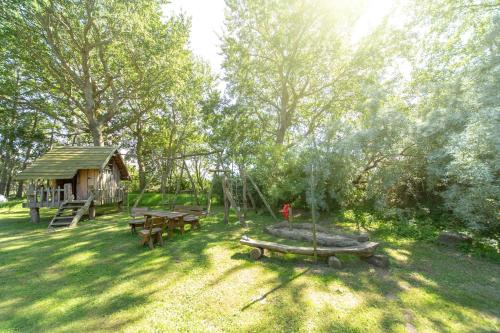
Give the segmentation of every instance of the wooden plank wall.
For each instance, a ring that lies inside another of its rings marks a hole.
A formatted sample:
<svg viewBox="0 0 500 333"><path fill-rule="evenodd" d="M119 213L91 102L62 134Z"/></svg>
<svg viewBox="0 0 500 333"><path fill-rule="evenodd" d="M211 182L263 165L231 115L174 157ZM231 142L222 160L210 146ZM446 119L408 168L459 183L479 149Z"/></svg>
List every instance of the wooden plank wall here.
<svg viewBox="0 0 500 333"><path fill-rule="evenodd" d="M101 190L96 201L97 204L103 204L112 203L123 200L120 195L120 171L115 161L113 159L111 170L107 168L101 171L97 169L83 169L78 171L77 184L77 195L79 200L87 199L90 194L89 189L93 185L95 189Z"/></svg>
<svg viewBox="0 0 500 333"><path fill-rule="evenodd" d="M77 182L77 200L84 200L88 198L89 194L89 190L90 186L97 187L97 182L99 174L99 169L83 169L78 171Z"/></svg>

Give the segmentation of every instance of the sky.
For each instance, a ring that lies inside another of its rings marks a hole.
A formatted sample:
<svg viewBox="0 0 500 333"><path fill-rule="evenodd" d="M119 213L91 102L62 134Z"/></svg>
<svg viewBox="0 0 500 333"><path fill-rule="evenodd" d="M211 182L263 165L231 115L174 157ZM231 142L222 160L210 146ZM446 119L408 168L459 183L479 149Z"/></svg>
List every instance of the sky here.
<svg viewBox="0 0 500 333"><path fill-rule="evenodd" d="M201 57L210 64L214 73L220 73L222 58L220 54L220 36L222 35L224 19L224 0L173 0L168 4L162 7L165 16L171 13L183 13L192 18L192 27L190 37L190 46L194 53Z"/></svg>
<svg viewBox="0 0 500 333"><path fill-rule="evenodd" d="M201 57L210 64L214 73L221 74L221 66L223 58L220 54L220 36L223 31L225 0L173 0L168 4L162 7L165 16L174 13L183 13L192 18L192 28L190 38L190 46L194 53ZM394 3L394 0L369 0L367 7L360 19L358 24L353 28L353 40L358 40L374 28L389 11Z"/></svg>

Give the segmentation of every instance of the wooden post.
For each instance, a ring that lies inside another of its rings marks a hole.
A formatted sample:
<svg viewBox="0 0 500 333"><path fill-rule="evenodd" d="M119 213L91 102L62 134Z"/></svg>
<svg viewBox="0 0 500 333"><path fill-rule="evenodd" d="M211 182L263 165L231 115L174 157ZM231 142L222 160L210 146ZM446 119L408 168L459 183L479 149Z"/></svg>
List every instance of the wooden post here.
<svg viewBox="0 0 500 333"><path fill-rule="evenodd" d="M190 172L189 171L186 163L184 159L183 161L183 165L185 169L192 188L192 192L194 193L195 199L196 204L199 205L199 202L198 195L195 183L193 178L192 177Z"/></svg>
<svg viewBox="0 0 500 333"><path fill-rule="evenodd" d="M180 174L178 179L176 183L176 191L175 191L173 199L171 205L171 209L174 209L176 202L178 194L179 194L182 180L184 168L182 164Z"/></svg>
<svg viewBox="0 0 500 333"><path fill-rule="evenodd" d="M209 190L207 196L207 214L210 214L211 210L211 202L212 194L214 186L217 173L211 170L209 171L212 172L213 172L213 176ZM219 168L219 164L217 164L215 169L217 170Z"/></svg>
<svg viewBox="0 0 500 333"><path fill-rule="evenodd" d="M263 255L264 251L263 248L253 248L250 253L250 257L254 260L256 260L260 259Z"/></svg>
<svg viewBox="0 0 500 333"><path fill-rule="evenodd" d="M257 207L255 203L255 201L252 194L250 192L247 186L247 197L248 199L249 197L252 208L256 214L258 212Z"/></svg>
<svg viewBox="0 0 500 333"><path fill-rule="evenodd" d="M312 220L313 227L312 229L313 237L313 241L314 259L316 263L317 261L317 240L316 219L316 207L315 192L315 188L316 186L314 176L315 168L314 161L311 167L311 177L310 182L311 180L310 188L311 198Z"/></svg>
<svg viewBox="0 0 500 333"><path fill-rule="evenodd" d="M242 181L242 193L243 211L243 215L245 219L247 214L248 208L247 191L248 193L247 184L247 180L245 174L245 169L243 165L241 164L239 167L240 177Z"/></svg>
<svg viewBox="0 0 500 333"><path fill-rule="evenodd" d="M91 192L85 203L83 207L78 210L76 215L73 218L69 226L70 228L75 227L83 215L83 214L87 213L91 219L95 218L95 207L92 212L91 207L93 204L94 206L94 194L92 193Z"/></svg>
<svg viewBox="0 0 500 333"><path fill-rule="evenodd" d="M31 222L34 223L39 223L40 221L40 217L39 208L37 207L32 207L30 208L30 212Z"/></svg>
<svg viewBox="0 0 500 333"><path fill-rule="evenodd" d="M237 206L233 196L229 188L226 174L224 172L223 179L223 191L225 192L226 196L234 210L235 210L238 218L241 224L246 227L247 225L245 220L241 213L240 208L241 207Z"/></svg>
<svg viewBox="0 0 500 333"><path fill-rule="evenodd" d="M141 199L144 194L146 187L141 191L141 192L134 203L134 204L132 208L132 209L136 208L139 203Z"/></svg>
<svg viewBox="0 0 500 333"><path fill-rule="evenodd" d="M265 198L256 184L250 176L251 175L246 174L246 175L259 195L261 199L264 203L266 207L276 222L280 222L273 211Z"/></svg>
<svg viewBox="0 0 500 333"><path fill-rule="evenodd" d="M64 185L64 201L71 201L73 200L72 185L71 183L67 183L65 184Z"/></svg>
<svg viewBox="0 0 500 333"><path fill-rule="evenodd" d="M226 192L225 187L223 184L223 193L224 211L224 224L228 224L229 222L229 218L228 220L229 214L229 203Z"/></svg>
<svg viewBox="0 0 500 333"><path fill-rule="evenodd" d="M227 196L227 189L226 191L227 186L226 182L226 178L225 175L222 179L222 193L224 197L223 199L224 201L224 224L228 224L229 222L229 200Z"/></svg>
<svg viewBox="0 0 500 333"><path fill-rule="evenodd" d="M89 207L88 214L90 220L94 220L96 215L96 207L94 201L92 201Z"/></svg>
<svg viewBox="0 0 500 333"><path fill-rule="evenodd" d="M36 203L36 190L34 185L32 184L31 183L28 187L27 194L27 202L30 207L31 205Z"/></svg>
<svg viewBox="0 0 500 333"><path fill-rule="evenodd" d="M207 194L207 214L209 215L211 211L211 205L212 199L211 201L213 188L214 187L215 177L217 175L213 174L213 176L209 190Z"/></svg>

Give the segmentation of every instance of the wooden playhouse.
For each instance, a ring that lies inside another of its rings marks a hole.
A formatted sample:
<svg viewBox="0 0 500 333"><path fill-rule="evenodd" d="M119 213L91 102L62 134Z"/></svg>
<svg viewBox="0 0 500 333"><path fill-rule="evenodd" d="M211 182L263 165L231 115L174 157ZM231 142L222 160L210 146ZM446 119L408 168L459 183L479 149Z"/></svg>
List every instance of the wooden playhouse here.
<svg viewBox="0 0 500 333"><path fill-rule="evenodd" d="M58 209L48 228L67 227L74 227L84 214L88 213L91 219L95 216L95 206L112 203L122 204L124 199L124 190L120 181L130 179L129 173L123 160L116 147L90 147L62 146L53 149L42 156L18 175L17 179L30 181L26 194L28 200L22 205L30 210L32 222L39 222L39 208L45 207Z"/></svg>

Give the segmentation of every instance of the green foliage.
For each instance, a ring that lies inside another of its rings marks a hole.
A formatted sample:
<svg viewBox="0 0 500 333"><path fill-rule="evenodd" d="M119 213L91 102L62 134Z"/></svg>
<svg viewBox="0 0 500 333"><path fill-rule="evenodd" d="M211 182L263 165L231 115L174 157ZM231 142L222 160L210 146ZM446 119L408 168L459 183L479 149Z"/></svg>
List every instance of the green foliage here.
<svg viewBox="0 0 500 333"><path fill-rule="evenodd" d="M425 239L443 227L468 230L479 237L500 238L499 140L500 88L500 7L496 1L434 0L408 0L394 5L392 11L360 36L356 31L368 25L369 1L255 0L227 0L222 40L223 70L226 91L216 90L217 76L189 50L190 19L182 15L161 16L161 1L145 0L131 2L73 1L4 1L0 15L0 54L0 115L10 120L0 124L0 193L12 192L15 173L55 143L121 145L134 168L130 191L192 192L201 199L211 186L211 168L226 169L238 203L242 203L244 184L259 207L262 203L255 190L243 181L242 173L250 175L274 208L288 201L298 208L309 209L311 169L315 166L315 203L324 212L368 207L384 214L399 215L389 227L397 234ZM222 200L221 179L215 179L213 195Z"/></svg>
<svg viewBox="0 0 500 333"><path fill-rule="evenodd" d="M138 204L139 207L157 207L161 208L165 207L165 204L170 204L173 200L175 194L169 193L163 195L160 193L151 193L145 192L142 197ZM196 205L195 197L191 194L179 194L176 198L176 204L181 205ZM140 193L128 193L128 206L132 207L137 199ZM200 201L200 205L205 206L207 205L207 196L202 196ZM213 204L217 204L217 200L212 200Z"/></svg>
<svg viewBox="0 0 500 333"><path fill-rule="evenodd" d="M463 131L451 137L449 143L445 148L451 158L444 171L447 187L443 194L446 206L470 228L488 234L500 235L500 183L498 177L500 173L500 136L498 132L500 125L500 108L495 110L487 109L472 115Z"/></svg>

